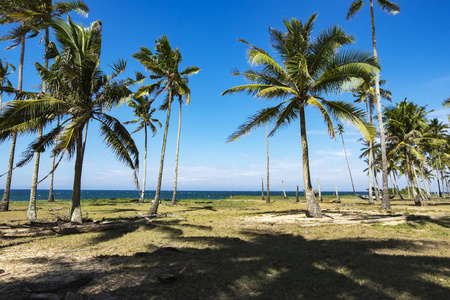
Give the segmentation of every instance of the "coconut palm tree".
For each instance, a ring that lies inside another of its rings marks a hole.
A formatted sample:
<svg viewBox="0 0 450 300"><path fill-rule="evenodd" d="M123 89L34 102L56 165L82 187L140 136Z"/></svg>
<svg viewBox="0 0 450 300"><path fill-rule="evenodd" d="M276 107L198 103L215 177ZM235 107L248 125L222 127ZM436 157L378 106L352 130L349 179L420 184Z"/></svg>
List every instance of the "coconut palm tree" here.
<svg viewBox="0 0 450 300"><path fill-rule="evenodd" d="M381 207L384 209L390 209L390 204L388 186L388 169L386 146L386 141L383 123L383 119L381 101L379 82L379 70L377 70L375 74L375 81L376 103L378 120L382 159L382 168L383 190L383 197ZM385 0L376 0L380 8L386 12L395 15L400 11L400 7L395 3ZM373 0L369 0L370 6L372 31L373 53L375 58L378 58L375 29L375 22L374 15ZM352 3L347 14L346 19L349 20L353 18L359 10L360 11L364 4L364 0L354 0Z"/></svg>
<svg viewBox="0 0 450 300"><path fill-rule="evenodd" d="M366 107L367 120L369 124L373 124L373 115L374 105L376 102L376 95L375 76L371 76L373 77L368 82L364 81L361 82L354 87L350 89L350 91L356 99L355 102L358 103L365 103ZM368 140L368 150L369 148L368 158L369 170L368 168L369 180L369 186L368 191L369 195L369 204L374 204L372 194L373 193L372 184L375 180L374 165L373 142ZM380 88L380 94L382 98L387 100L387 101L391 102L392 95L390 91ZM379 83L380 86L384 85L388 82L385 80L380 80Z"/></svg>
<svg viewBox="0 0 450 300"><path fill-rule="evenodd" d="M186 105L190 105L190 96L191 92L188 86L188 79L187 75L192 75L197 73L200 69L196 67L191 67L192 71L188 74L183 76L182 81L180 86L177 81L175 83L177 86L176 93L178 97L179 105L179 114L178 125L177 142L176 153L175 166L174 183L174 187L172 199L171 204L176 206L177 194L178 170L179 152L180 142L181 126L182 106L184 97ZM195 68L197 69L195 72Z"/></svg>
<svg viewBox="0 0 450 300"><path fill-rule="evenodd" d="M148 212L149 215L156 214L159 204L165 153L170 117L172 103L177 91L183 90L188 91L187 83L182 77L197 73L200 70L196 67L186 67L183 71L179 72L179 66L182 60L181 54L177 47L174 51L165 35L157 39L154 54L147 48L141 46L140 50L132 55L136 59L151 73L150 78L156 80L153 84L141 87L137 92L137 96L148 94L155 94L154 98L158 97L163 91L167 91L167 113L161 155L157 186L155 193L155 198Z"/></svg>
<svg viewBox="0 0 450 300"><path fill-rule="evenodd" d="M153 118L153 113L157 110L151 106L155 99L149 100L148 96L142 96L138 97L135 97L129 100L127 105L134 109L134 116L138 118L133 120L125 122L124 124L128 124L139 123L138 128L131 133L135 133L143 129L144 129L144 167L142 188L141 195L139 200L140 204L144 202L146 182L147 166L147 150L148 144L147 140L148 134L148 127L155 137L157 130L155 124L162 128L161 122L157 119Z"/></svg>
<svg viewBox="0 0 450 300"><path fill-rule="evenodd" d="M21 37L26 35L27 33L31 33L29 37L35 37L42 31L45 47L45 58L44 67L48 67L49 28L51 22L57 19L61 16L74 10L87 15L88 9L83 1L59 1L55 3L50 0L38 0L32 1L16 0L5 6L0 13L4 21L0 23L4 23L22 22L21 26L14 29L2 37L2 40L14 40L12 48L22 43L23 50L25 41L21 42ZM36 219L36 195L38 176L40 153L36 152L30 196L29 208L27 214L27 218L31 221ZM42 134L42 128L38 128L38 139ZM46 86L43 81L42 89L45 93ZM51 188L51 197L53 197Z"/></svg>
<svg viewBox="0 0 450 300"><path fill-rule="evenodd" d="M404 160L407 178L411 188L415 204L421 206L421 196L419 189L418 182L415 175L416 171L425 160L421 152L421 148L424 143L424 133L427 127L427 124L425 107L421 107L405 99L394 107L386 108L384 112L388 143L389 155L401 154Z"/></svg>
<svg viewBox="0 0 450 300"><path fill-rule="evenodd" d="M351 171L348 160L347 153L343 136L344 130L342 124L338 124L337 127L338 133L341 137L343 145L343 147L347 164L348 169L351 181L353 191L355 196L356 196L356 192L354 186L354 184L352 176Z"/></svg>
<svg viewBox="0 0 450 300"><path fill-rule="evenodd" d="M11 40L12 44L5 49L10 50L20 45L21 46L18 73L18 82L17 89L22 91L23 79L23 70L25 50L25 41L27 37L30 38L34 37L38 34L36 32L30 33L32 31L27 20L16 17L22 9L21 7L26 5L28 7L33 6L33 0L15 0L11 1L4 1L0 7L0 25L20 23L5 35L0 36L0 41ZM0 211L7 211L9 208L9 200L14 164L15 149L17 136L14 132L11 135L11 145L8 163L8 169L5 187L0 206Z"/></svg>
<svg viewBox="0 0 450 300"><path fill-rule="evenodd" d="M343 91L344 85L356 78L363 78L368 79L378 66L377 61L367 53L353 50L344 51L340 48L351 43L355 40L338 26L333 26L320 32L316 37L311 36L317 14L313 14L305 24L295 18L283 21L287 32L283 32L270 27L271 46L277 53L282 61L281 65L265 51L243 40L250 47L246 54L251 64L260 68L242 72L236 71L233 75L243 75L250 83L228 89L221 94L247 93L262 99L272 100L276 99L280 101L276 106L260 110L252 116L233 133L229 136L228 141L233 141L255 128L262 126L267 122L274 121L274 126L270 135L275 133L280 127L285 126L296 120L300 120L300 131L302 146L304 188L306 193L308 215L314 217L322 217L322 211L315 197L311 184L307 135L306 131L305 108L310 107L316 108L320 112L326 123L329 135L334 138L335 134L332 118L356 124L369 140L372 132L363 119L364 115L363 111L344 101L333 101L324 99L329 95Z"/></svg>
<svg viewBox="0 0 450 300"><path fill-rule="evenodd" d="M113 65L113 73L109 76L99 70L102 26L100 21L94 22L87 28L75 23L68 16L68 21L58 20L52 25L59 47L52 50L57 68L51 68L47 70L37 63L38 70L43 80L47 83L48 89L52 94L45 95L37 99L9 102L0 121L0 139L4 139L14 132L34 132L40 127L51 124L59 115L63 121L57 126L31 144L26 155L30 159L35 151L43 152L57 138L56 154L75 156L74 180L73 187L71 215L71 222L82 223L82 218L80 198L81 184L81 178L88 126L90 121L99 121L99 133L104 136L106 144L120 160L134 170L135 176L138 165L138 151L130 134L118 120L107 113L111 109L131 94L127 82L115 79L125 69L126 63L121 60ZM28 98L36 95L28 94Z"/></svg>

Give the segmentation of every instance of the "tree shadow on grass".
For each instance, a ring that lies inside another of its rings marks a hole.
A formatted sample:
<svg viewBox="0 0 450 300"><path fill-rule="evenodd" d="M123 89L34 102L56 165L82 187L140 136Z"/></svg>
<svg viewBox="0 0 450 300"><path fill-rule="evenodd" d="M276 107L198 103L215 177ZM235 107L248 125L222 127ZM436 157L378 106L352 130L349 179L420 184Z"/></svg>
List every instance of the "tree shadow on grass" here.
<svg viewBox="0 0 450 300"><path fill-rule="evenodd" d="M432 223L446 228L450 228L450 217L432 218L430 216L418 215L410 215L405 219L410 223L408 224L417 223Z"/></svg>
<svg viewBox="0 0 450 300"><path fill-rule="evenodd" d="M202 247L185 247L182 254L125 256L116 255L96 257L83 264L69 266L59 263L57 258L48 260L53 267L41 273L40 278L50 278L66 268L72 273L82 273L92 269L97 272L93 281L78 291L85 299L294 299L446 299L450 292L448 286L450 258L419 255L427 247L419 245L414 241L396 239L378 240L363 239L309 240L297 235L273 233L268 231L248 230L241 232L241 238L193 236L174 235L177 242L185 242L186 246L201 243ZM193 261L193 266L186 276L172 284L164 284L158 281L156 276L165 277L175 270L181 270L188 261ZM19 287L19 280L10 280L7 285L0 287L2 295L24 296L23 292L12 293L11 287ZM17 263L36 263L33 259L22 260L18 259ZM396 254L396 252L415 251L412 255Z"/></svg>

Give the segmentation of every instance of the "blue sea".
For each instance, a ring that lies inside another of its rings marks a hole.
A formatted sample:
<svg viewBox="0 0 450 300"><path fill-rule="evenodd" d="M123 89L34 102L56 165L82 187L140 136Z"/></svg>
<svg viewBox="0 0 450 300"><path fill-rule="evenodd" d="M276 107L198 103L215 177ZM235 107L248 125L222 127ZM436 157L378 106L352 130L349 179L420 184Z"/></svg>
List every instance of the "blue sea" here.
<svg viewBox="0 0 450 300"><path fill-rule="evenodd" d="M196 199L203 199L218 200L228 198L231 196L239 196L243 195L256 197L261 196L261 191L177 191L177 200ZM139 199L140 193L135 190L81 190L81 200L89 199L120 198ZM30 196L30 189L12 189L10 195L10 201L28 201ZM72 190L54 190L54 198L57 200L71 200L72 196ZM49 192L48 190L37 190L37 200L47 200ZM171 200L173 191L161 191L160 199L165 200ZM145 196L146 199L154 199L155 191L146 191ZM271 191L271 196L283 195L282 191ZM295 197L295 191L286 192L288 197ZM350 195L354 192L347 192L339 192L339 195ZM335 192L328 192L324 191L322 195L333 195ZM3 195L3 189L0 189L0 196ZM299 196L303 196L302 191Z"/></svg>

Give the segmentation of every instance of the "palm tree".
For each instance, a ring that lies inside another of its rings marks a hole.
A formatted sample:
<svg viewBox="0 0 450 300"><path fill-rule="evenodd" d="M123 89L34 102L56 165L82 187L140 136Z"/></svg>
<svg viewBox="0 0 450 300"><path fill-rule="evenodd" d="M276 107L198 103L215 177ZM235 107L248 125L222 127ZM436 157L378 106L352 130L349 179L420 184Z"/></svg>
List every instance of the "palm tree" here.
<svg viewBox="0 0 450 300"><path fill-rule="evenodd" d="M40 31L44 30L43 36L45 45L45 58L44 67L48 68L49 31L50 23L65 14L75 10L86 15L89 10L83 1L60 1L53 4L53 1L49 0L26 1L22 0L16 0L7 5L5 11L1 13L5 22L9 23L16 22L22 22L22 25L14 29L4 36L1 40L11 40L15 41L13 47L22 44L23 50L25 41L21 42L20 38L30 32L32 33L29 37L36 37ZM36 193L37 187L40 153L36 152L30 196L29 208L27 214L27 218L31 221L36 219ZM38 139L42 134L42 128L38 128ZM42 91L45 92L46 86L43 81L42 87ZM53 196L51 188L51 198ZM52 179L53 181L53 172Z"/></svg>
<svg viewBox="0 0 450 300"><path fill-rule="evenodd" d="M376 103L378 120L380 140L382 156L382 168L383 190L382 209L390 209L390 204L388 186L388 179L386 143L385 132L384 132L382 111L379 82L379 69L375 73L375 81ZM400 7L395 3L385 0L376 0L381 9L386 12L395 15L400 11ZM375 28L375 24L373 4L373 0L370 0L370 7L372 31L373 53L375 58L378 58L377 51ZM355 0L350 7L346 19L349 20L355 16L358 11L360 11L364 4L364 0Z"/></svg>
<svg viewBox="0 0 450 300"><path fill-rule="evenodd" d="M173 195L171 203L172 205L176 205L177 193L178 170L179 152L180 142L181 126L182 106L184 97L186 105L190 105L190 90L187 84L189 80L185 74L182 79L182 85L177 87L177 92L179 103L179 115L178 126L177 141L176 156L175 163L174 186ZM197 68L197 72L193 69L189 75L192 75L198 72L200 69Z"/></svg>
<svg viewBox="0 0 450 300"><path fill-rule="evenodd" d="M196 67L187 67L181 73L178 69L182 59L181 55L178 49L173 50L166 36L162 36L156 41L155 52L154 54L147 48L141 46L140 50L132 55L136 59L151 73L150 78L158 81L150 85L141 87L136 94L139 96L145 94L155 94L154 99L164 91L167 91L167 113L161 155L157 186L155 193L155 198L148 212L149 215L156 215L159 204L165 153L166 144L168 132L172 102L177 90L188 91L187 83L182 77L197 73L200 70Z"/></svg>
<svg viewBox="0 0 450 300"><path fill-rule="evenodd" d="M347 153L343 136L344 130L342 125L340 124L338 124L337 127L338 133L341 137L343 145L345 155L347 164L350 177L353 191L355 196L356 196L356 192L354 186L354 184L352 176L351 171L348 160Z"/></svg>
<svg viewBox="0 0 450 300"><path fill-rule="evenodd" d="M335 134L332 118L348 121L358 125L359 128L369 140L372 132L363 119L365 113L352 105L343 101L335 101L325 100L326 96L343 91L343 86L356 78L364 78L368 80L369 76L378 66L377 61L367 53L353 50L342 51L341 47L352 43L354 39L337 26L333 26L320 32L316 38L311 36L317 14L313 14L305 24L296 19L283 20L287 33L269 27L272 48L278 53L282 61L282 66L265 51L245 41L240 40L250 46L247 55L251 64L261 68L242 72L235 71L234 75L242 75L252 83L231 88L223 92L222 95L242 92L267 100L277 99L281 101L278 105L261 110L252 116L233 133L229 136L228 141L233 141L255 128L262 126L267 122L274 121L274 126L271 135L279 128L299 119L302 148L304 185L307 202L308 215L314 217L322 217L322 211L315 197L311 184L307 136L306 131L305 110L307 106L314 107L320 112L326 123L329 135L334 138Z"/></svg>
<svg viewBox="0 0 450 300"><path fill-rule="evenodd" d="M14 1L5 1L0 7L0 25L16 23L20 24L5 35L0 36L0 41L12 40L12 44L5 50L10 50L20 45L21 47L18 74L18 90L22 90L23 80L23 70L25 50L25 40L28 34L32 31L25 19L15 17L21 12L21 6L26 5L28 6L33 4L33 0L16 0ZM16 145L17 134L13 132L11 135L11 145L8 163L8 169L5 187L0 207L0 211L7 211L9 208L9 200L12 178L12 173L14 166L15 147ZM29 38L34 37L38 34L34 32L34 33L28 36Z"/></svg>
<svg viewBox="0 0 450 300"><path fill-rule="evenodd" d="M448 132L449 126L440 121L436 117L435 119L430 120L428 124L426 135L431 138L425 145L424 149L427 154L427 161L429 166L434 169L435 175L434 177L437 189L437 194L438 198L442 196L439 181L439 174L442 174L443 169L442 166L442 156L446 161L450 157L448 149L449 144L445 141L449 138Z"/></svg>
<svg viewBox="0 0 450 300"><path fill-rule="evenodd" d="M155 99L151 100L146 96L141 96L139 97L134 97L128 101L128 106L134 109L134 116L138 118L124 123L125 124L139 123L138 127L135 131L131 132L134 133L144 129L144 168L143 181L141 195L139 200L140 204L144 202L146 182L147 164L147 149L148 145L147 138L148 134L147 133L149 127L155 137L157 130L155 124L159 125L160 128L162 125L160 121L152 117L156 109L151 107L151 106Z"/></svg>
<svg viewBox="0 0 450 300"><path fill-rule="evenodd" d="M421 206L421 196L419 190L418 182L415 175L416 169L420 167L419 165L425 161L420 149L424 142L424 138L423 134L427 128L427 124L425 107L421 107L405 100L393 107L385 109L384 115L386 122L386 127L389 152L389 155L402 155L402 159L404 160L407 178L412 190L414 201L417 206Z"/></svg>
<svg viewBox="0 0 450 300"><path fill-rule="evenodd" d="M12 88L12 84L9 79L8 76L12 74L16 69L14 65L0 59L0 87L6 86ZM2 104L3 96L3 90L0 90L0 115L1 115L3 103Z"/></svg>
<svg viewBox="0 0 450 300"><path fill-rule="evenodd" d="M114 79L126 68L126 62L120 61L113 65L113 72L111 76L107 76L99 70L102 26L100 21L94 22L87 28L75 23L68 16L68 21L58 20L52 25L60 49L51 49L55 59L55 67L47 70L37 63L38 70L43 80L47 83L48 89L52 94L37 99L20 101L11 101L5 109L4 113L0 120L0 139L4 139L13 132L32 132L45 125L51 124L58 116L62 117L63 122L38 139L29 146L27 157L32 157L33 153L37 151L43 152L56 138L58 142L55 154L75 156L74 180L73 187L71 215L71 221L81 223L82 219L80 198L82 169L89 121L99 121L99 131L103 136L107 145L121 161L134 170L134 176L138 167L138 150L128 131L118 120L107 113L111 108L116 106L123 98L128 97L131 93L126 82Z"/></svg>
<svg viewBox="0 0 450 300"><path fill-rule="evenodd" d="M33 9L23 11L23 16L32 20L33 20L30 25L34 27L36 31L44 30L43 34L45 51L44 56L44 68L48 69L49 60L48 55L50 39L49 38L49 28L52 22L58 19L62 16L72 11L77 11L79 14L87 16L89 9L82 0L72 1L58 1L54 3L52 0L39 0L35 8ZM36 151L35 156L35 161L30 198L30 208L33 202L34 204L34 212L30 212L30 217L36 217L35 205L36 201L36 193L38 182L38 177L40 153ZM52 171L50 181L49 196L48 201L50 202L54 201L53 188L54 172ZM42 82L42 91L46 93L46 83ZM52 170L55 168L55 156L52 159ZM38 131L38 137L42 136L42 127Z"/></svg>
<svg viewBox="0 0 450 300"><path fill-rule="evenodd" d="M373 124L373 118L372 120L374 105L376 102L376 93L375 76L372 76L369 82L365 81L361 82L356 86L350 89L350 91L356 99L355 102L358 103L366 103L366 108L367 120L369 124ZM369 167L368 171L369 177L369 186L368 191L369 195L369 204L374 204L372 195L373 193L372 184L375 180L374 166L373 141L368 141L369 152L368 161ZM392 95L390 91L380 88L380 94L382 98L387 100L387 101L391 102ZM379 80L379 86L385 85L388 82L385 80Z"/></svg>

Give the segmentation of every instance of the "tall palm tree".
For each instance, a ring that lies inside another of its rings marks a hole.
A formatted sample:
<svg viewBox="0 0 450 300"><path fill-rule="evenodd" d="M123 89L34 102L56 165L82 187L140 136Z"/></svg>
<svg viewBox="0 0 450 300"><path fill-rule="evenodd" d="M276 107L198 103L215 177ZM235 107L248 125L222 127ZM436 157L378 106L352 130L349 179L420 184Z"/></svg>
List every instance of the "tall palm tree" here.
<svg viewBox="0 0 450 300"><path fill-rule="evenodd" d="M73 187L71 215L71 222L82 223L82 218L80 196L82 167L83 163L88 125L90 121L99 121L99 131L104 137L106 144L120 160L134 170L134 176L138 167L138 150L128 131L118 120L107 113L110 109L114 107L124 98L131 94L127 84L123 81L114 79L125 69L126 62L120 61L113 65L113 73L109 76L99 70L102 26L100 21L94 22L87 28L75 23L68 16L68 21L58 20L52 25L59 47L52 50L57 68L47 70L37 63L39 74L47 84L51 94L38 99L19 101L11 101L5 109L4 113L0 120L0 139L4 139L14 132L32 132L45 125L50 125L58 116L62 116L63 122L38 139L29 146L27 156L31 157L35 151L43 151L52 144L55 138L58 142L55 153L62 155L66 153L71 157L75 156L74 180Z"/></svg>
<svg viewBox="0 0 450 300"><path fill-rule="evenodd" d="M371 77L370 81L363 81L358 84L350 89L350 91L356 99L355 102L358 103L365 103L366 107L367 120L369 124L373 124L373 113L374 105L376 102L376 93L375 76ZM372 195L373 193L372 184L375 180L374 164L373 141L368 141L369 152L368 155L368 163L370 167L368 168L369 180L369 185L368 189L369 197L369 204L374 204ZM387 101L391 102L392 95L390 91L380 88L380 94L382 98L387 100ZM385 80L379 80L379 86L385 85L388 82Z"/></svg>
<svg viewBox="0 0 450 300"><path fill-rule="evenodd" d="M23 81L23 72L25 49L25 41L28 34L28 38L36 37L37 33L36 32L30 33L32 31L26 19L16 17L22 10L23 5L29 7L33 5L33 0L15 0L13 1L4 1L0 7L0 25L18 23L19 25L10 30L7 34L0 36L0 41L11 40L12 42L10 46L5 49L10 50L20 45L21 46L18 73L18 82L17 89L22 91ZM15 148L16 146L17 135L14 131L11 135L11 145L8 163L8 169L5 187L0 206L0 211L7 211L9 208L9 199L11 187L13 169L14 167Z"/></svg>
<svg viewBox="0 0 450 300"><path fill-rule="evenodd" d="M178 170L179 152L180 142L181 126L182 106L184 97L186 105L190 105L190 98L191 92L188 86L188 78L186 74L182 78L182 85L178 85L178 82L174 82L177 86L177 93L179 104L179 115L178 126L177 141L176 154L175 165L174 184L174 188L173 192L172 201L171 200L172 205L176 205L177 195ZM198 70L193 69L188 75L192 75L197 73L200 69L196 67L190 67Z"/></svg>
<svg viewBox="0 0 450 300"><path fill-rule="evenodd" d="M155 99L149 100L148 96L142 96L138 97L134 97L128 101L128 106L134 109L134 116L138 118L133 120L125 122L124 124L140 123L139 124L138 128L131 133L135 133L143 129L144 129L144 164L143 181L141 195L139 201L140 203L144 203L146 182L147 166L147 152L148 144L147 140L148 134L148 127L155 137L157 130L155 124L162 128L161 122L157 119L153 118L153 115L156 109L151 107L151 106Z"/></svg>
<svg viewBox="0 0 450 300"><path fill-rule="evenodd" d="M413 194L414 201L417 206L421 206L421 196L415 174L415 169L419 167L419 164L425 161L420 149L424 143L424 138L423 134L427 128L427 124L425 107L421 107L405 100L390 108L385 108L384 115L386 122L386 127L389 152L389 155L402 155L406 168L405 172Z"/></svg>
<svg viewBox="0 0 450 300"><path fill-rule="evenodd" d="M62 16L72 11L75 11L79 14L87 16L89 9L82 0L78 0L74 1L70 0L53 2L52 0L39 0L35 8L23 12L24 16L32 20L33 20L30 25L34 27L36 31L44 31L42 34L44 41L44 68L48 69L49 60L48 55L50 39L49 32L49 28L51 24ZM36 151L35 156L35 161L30 198L30 208L32 203L34 203L34 210L35 209L36 197L36 193L38 182L38 177L40 153ZM54 176L54 172L51 173L48 202L54 201L53 186ZM46 93L46 83L42 82L42 91ZM36 217L36 211L32 212L29 212L30 217ZM52 170L54 169L55 163L55 156L52 159ZM42 136L42 127L38 131L38 137Z"/></svg>
<svg viewBox="0 0 450 300"><path fill-rule="evenodd" d="M265 51L245 41L240 40L250 46L247 54L250 64L261 67L256 70L250 70L243 72L234 71L234 75L242 75L252 83L230 88L221 94L247 93L262 99L272 100L277 99L281 101L278 105L261 110L252 116L233 133L229 136L228 141L233 141L255 128L262 126L267 122L274 121L274 126L271 135L281 127L289 124L299 118L302 147L304 185L307 202L308 215L314 217L322 217L322 211L315 197L311 184L305 114L305 108L309 106L315 108L320 112L326 123L329 135L334 138L335 134L332 118L356 124L368 139L373 132L363 120L364 115L363 111L344 101L332 101L325 99L328 95L341 92L345 84L356 78L364 78L368 80L369 76L378 66L377 61L367 53L353 50L342 51L342 46L351 44L354 40L351 35L347 35L339 26L333 26L321 31L316 37L311 36L317 14L313 14L305 24L295 18L283 21L287 32L283 32L269 27L272 48L276 51L282 61L281 65Z"/></svg>
<svg viewBox="0 0 450 300"><path fill-rule="evenodd" d="M390 209L390 204L388 186L388 167L386 147L386 139L383 124L383 120L379 82L379 69L375 73L375 80L376 102L378 120L380 140L382 156L382 168L383 190L383 197L381 207L384 209ZM400 11L400 7L395 3L385 0L376 0L381 9L386 12L395 15ZM373 0L369 0L370 4L371 21L372 31L373 53L375 58L378 58L377 51L375 28L374 10L373 5ZM346 19L349 20L353 18L359 10L360 11L364 4L364 0L356 0L351 3Z"/></svg>
<svg viewBox="0 0 450 300"><path fill-rule="evenodd" d="M13 86L11 82L8 77L16 70L15 66L12 64L7 62L5 59L3 62L1 58L0 60L0 87L6 86L12 88ZM2 104L3 96L3 89L1 89L0 92L0 115L1 115L3 103Z"/></svg>
<svg viewBox="0 0 450 300"><path fill-rule="evenodd" d="M51 22L57 19L61 16L74 10L87 15L88 9L83 1L59 1L55 3L51 0L36 0L32 1L16 0L5 6L5 11L1 13L5 22L11 23L14 22L22 22L22 25L14 29L4 36L2 39L15 41L14 47L20 43L21 36L25 36L28 32L32 32L29 37L33 37L37 36L39 32L44 31L42 34L45 46L45 58L44 67L48 67L49 28ZM27 214L27 218L31 221L36 219L36 195L38 176L40 153L36 152L30 196L29 207ZM38 128L38 139L42 134L42 128ZM45 92L46 86L44 81L42 87L42 91ZM24 49L24 40L22 45ZM53 172L52 177L53 180Z"/></svg>
<svg viewBox="0 0 450 300"><path fill-rule="evenodd" d="M354 184L351 171L348 160L347 153L343 136L344 130L342 124L338 124L337 127L338 133L341 137L343 145L345 156L349 173L351 181L353 191L355 196L356 196L356 192L354 186Z"/></svg>
<svg viewBox="0 0 450 300"><path fill-rule="evenodd" d="M157 186L155 193L155 198L148 212L149 215L156 214L159 204L166 145L171 111L171 106L177 90L188 90L187 83L182 77L197 73L200 70L196 67L186 67L183 71L179 72L179 66L182 60L181 54L177 47L174 51L165 35L157 39L155 47L155 51L153 54L147 47L141 47L140 50L132 55L136 59L151 73L150 78L156 80L153 84L141 87L137 93L138 96L146 94L155 94L154 98L158 97L163 91L167 91L167 113L161 155Z"/></svg>

